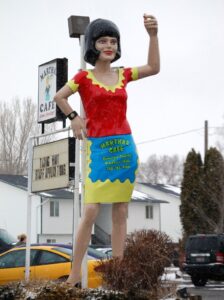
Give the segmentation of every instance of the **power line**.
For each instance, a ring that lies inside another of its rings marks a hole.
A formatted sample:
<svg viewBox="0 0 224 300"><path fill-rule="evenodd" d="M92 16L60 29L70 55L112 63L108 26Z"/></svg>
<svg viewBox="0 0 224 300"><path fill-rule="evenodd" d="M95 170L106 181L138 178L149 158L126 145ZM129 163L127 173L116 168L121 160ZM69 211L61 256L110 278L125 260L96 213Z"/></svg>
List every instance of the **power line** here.
<svg viewBox="0 0 224 300"><path fill-rule="evenodd" d="M155 142L157 141L166 139L182 135L194 132L200 131L204 129L204 127L196 129L195 129L179 133L163 137L149 140L144 141L136 143L138 145L149 143Z"/></svg>

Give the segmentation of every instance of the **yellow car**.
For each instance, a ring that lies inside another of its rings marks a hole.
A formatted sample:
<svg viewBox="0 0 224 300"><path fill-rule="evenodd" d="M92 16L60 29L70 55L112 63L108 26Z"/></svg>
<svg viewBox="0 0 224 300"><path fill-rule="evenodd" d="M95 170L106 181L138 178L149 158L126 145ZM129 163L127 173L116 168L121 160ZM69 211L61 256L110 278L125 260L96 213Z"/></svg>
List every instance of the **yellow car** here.
<svg viewBox="0 0 224 300"><path fill-rule="evenodd" d="M39 279L55 280L59 279L64 280L68 277L71 268L71 264L72 250L70 249L58 246L45 246L31 246L30 275L30 280ZM24 280L25 274L25 263L26 247L15 247L6 252L0 254L0 285L3 285L13 281L17 281ZM102 285L102 279L99 273L98 273L93 269L98 265L98 261L95 259L88 259L88 288L94 288L98 287Z"/></svg>

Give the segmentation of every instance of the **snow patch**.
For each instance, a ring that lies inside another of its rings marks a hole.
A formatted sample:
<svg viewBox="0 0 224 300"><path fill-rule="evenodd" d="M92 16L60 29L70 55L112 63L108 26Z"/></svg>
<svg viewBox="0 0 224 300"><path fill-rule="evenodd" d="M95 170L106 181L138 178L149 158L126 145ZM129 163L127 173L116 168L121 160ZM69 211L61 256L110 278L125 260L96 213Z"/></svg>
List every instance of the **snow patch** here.
<svg viewBox="0 0 224 300"><path fill-rule="evenodd" d="M53 197L52 194L47 193L43 192L40 193L40 194L47 197Z"/></svg>
<svg viewBox="0 0 224 300"><path fill-rule="evenodd" d="M148 197L147 194L134 190L132 194L132 196L133 198L148 199L149 195Z"/></svg>
<svg viewBox="0 0 224 300"><path fill-rule="evenodd" d="M180 187L178 187L170 185L164 185L165 188L179 195L180 195L181 191Z"/></svg>

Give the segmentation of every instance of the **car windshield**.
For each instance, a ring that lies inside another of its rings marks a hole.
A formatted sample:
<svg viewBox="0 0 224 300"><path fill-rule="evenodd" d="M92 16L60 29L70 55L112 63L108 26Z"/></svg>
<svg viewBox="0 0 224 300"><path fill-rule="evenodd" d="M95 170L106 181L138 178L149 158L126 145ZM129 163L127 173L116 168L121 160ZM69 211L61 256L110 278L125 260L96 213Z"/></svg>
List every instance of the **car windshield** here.
<svg viewBox="0 0 224 300"><path fill-rule="evenodd" d="M107 258L107 255L104 253L93 248L89 247L88 250L88 255L92 256L97 259L100 259Z"/></svg>
<svg viewBox="0 0 224 300"><path fill-rule="evenodd" d="M213 250L217 250L218 246L218 241L217 237L213 236L200 236L198 237L193 237L188 239L186 246L186 250L189 251L204 251Z"/></svg>
<svg viewBox="0 0 224 300"><path fill-rule="evenodd" d="M4 229L0 229L0 239L6 243L7 244L11 244L16 243L16 239L11 235Z"/></svg>

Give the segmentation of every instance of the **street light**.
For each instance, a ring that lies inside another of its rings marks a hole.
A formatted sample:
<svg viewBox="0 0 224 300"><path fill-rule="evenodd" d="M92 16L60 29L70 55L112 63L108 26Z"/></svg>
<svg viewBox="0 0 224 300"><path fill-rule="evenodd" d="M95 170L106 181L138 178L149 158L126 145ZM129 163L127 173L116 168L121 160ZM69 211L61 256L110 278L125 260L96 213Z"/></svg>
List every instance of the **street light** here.
<svg viewBox="0 0 224 300"><path fill-rule="evenodd" d="M89 17L87 16L70 16L68 19L69 32L69 36L72 38L80 38L81 35L84 35L85 30L90 21Z"/></svg>

